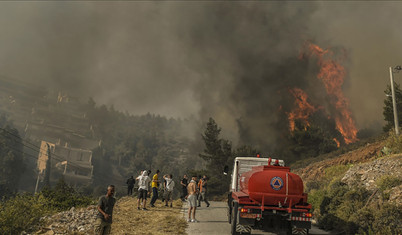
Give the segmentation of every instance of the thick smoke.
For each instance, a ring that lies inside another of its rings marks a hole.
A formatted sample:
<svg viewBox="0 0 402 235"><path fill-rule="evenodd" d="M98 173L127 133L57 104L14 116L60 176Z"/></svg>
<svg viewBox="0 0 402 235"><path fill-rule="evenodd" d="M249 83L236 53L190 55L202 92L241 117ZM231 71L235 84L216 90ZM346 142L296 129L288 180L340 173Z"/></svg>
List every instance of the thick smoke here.
<svg viewBox="0 0 402 235"><path fill-rule="evenodd" d="M126 110L134 114L142 114L147 112L176 117L185 117L197 113L202 121L212 116L223 129L223 134L235 142L259 144L268 150L276 143L284 129L288 129L288 122L283 116L284 110L291 105L292 100L287 88L298 87L310 94L312 100L322 100L325 107L323 90L316 78L314 62L297 59L305 42L310 39L323 48L335 47L346 49L348 57L348 75L345 81L344 89L359 128L366 128L382 122L383 91L389 82L388 67L402 62L400 43L402 36L398 23L402 21L402 3L396 2L231 2L43 2L0 2L0 75L27 81L82 97L92 96L98 104L114 105L115 109Z"/></svg>
<svg viewBox="0 0 402 235"><path fill-rule="evenodd" d="M284 117L284 112L280 110L283 105L289 106L288 98L289 94L288 89L295 87L308 88L315 76L308 76L308 64L298 59L301 50L306 40L305 35L309 30L308 23L314 10L313 6L296 7L292 4L272 3L267 5L255 4L239 4L225 3L213 9L202 8L198 15L192 17L196 23L193 28L185 25L183 33L194 46L191 66L204 76L198 82L196 92L197 98L201 104L201 116L203 120L210 116L214 117L230 137L239 132L239 142L249 144L260 144L260 148L267 150L273 147L279 135L288 130L288 124Z"/></svg>

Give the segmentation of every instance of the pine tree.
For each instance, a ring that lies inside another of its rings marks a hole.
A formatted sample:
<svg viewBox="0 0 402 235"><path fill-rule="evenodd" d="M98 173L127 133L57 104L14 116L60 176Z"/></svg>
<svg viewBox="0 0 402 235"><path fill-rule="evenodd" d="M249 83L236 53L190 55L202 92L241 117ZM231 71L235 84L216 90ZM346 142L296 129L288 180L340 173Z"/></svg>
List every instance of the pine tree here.
<svg viewBox="0 0 402 235"><path fill-rule="evenodd" d="M383 92L387 95L384 101L384 106L383 111L384 119L386 122L385 126L383 128L384 132L388 132L390 129L394 128L394 121L393 106L391 90L390 85L387 85L387 89ZM394 86L395 95L397 107L399 124L401 127L402 119L402 90L400 89L400 85L395 83Z"/></svg>
<svg viewBox="0 0 402 235"><path fill-rule="evenodd" d="M221 130L213 118L209 118L205 131L202 137L205 143L204 153L198 155L207 161L207 171L210 176L209 185L209 193L217 195L222 194L228 189L228 179L223 177L223 171L224 167L227 163L228 159L232 159L232 145L230 141L220 138L219 135Z"/></svg>
<svg viewBox="0 0 402 235"><path fill-rule="evenodd" d="M217 161L217 158L222 157L223 153L221 143L222 145L222 140L218 138L221 130L218 126L213 118L209 118L209 123L208 121L206 129L202 137L204 141L205 145L204 154L200 154L199 156L205 160L211 163Z"/></svg>

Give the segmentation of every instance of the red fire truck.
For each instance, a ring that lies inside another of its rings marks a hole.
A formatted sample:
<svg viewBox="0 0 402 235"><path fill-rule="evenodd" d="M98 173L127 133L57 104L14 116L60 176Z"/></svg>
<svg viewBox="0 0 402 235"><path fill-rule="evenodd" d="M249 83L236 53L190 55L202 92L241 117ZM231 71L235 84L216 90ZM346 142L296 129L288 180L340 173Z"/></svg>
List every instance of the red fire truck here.
<svg viewBox="0 0 402 235"><path fill-rule="evenodd" d="M283 160L267 158L249 157L237 157L234 162L234 166L231 181L230 193L228 195L228 220L231 225L231 234L250 234L252 229L258 229L271 232L290 234L307 234L311 226L312 213L310 212L311 206L307 201L307 194L303 192L303 182L299 176L290 172L290 168L286 167Z"/></svg>

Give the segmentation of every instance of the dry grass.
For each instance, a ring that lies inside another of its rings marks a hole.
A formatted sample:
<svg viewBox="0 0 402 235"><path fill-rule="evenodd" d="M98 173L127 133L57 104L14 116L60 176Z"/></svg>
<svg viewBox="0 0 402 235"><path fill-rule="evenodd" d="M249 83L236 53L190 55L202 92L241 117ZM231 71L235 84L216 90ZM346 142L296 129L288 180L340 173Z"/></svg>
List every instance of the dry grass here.
<svg viewBox="0 0 402 235"><path fill-rule="evenodd" d="M181 214L182 203L179 199L173 202L173 208L165 207L159 199L153 208L147 206L148 211L137 210L137 198L129 197L124 197L119 200L115 206L113 214L113 221L111 234L128 235L132 235L136 234L140 235L185 234L185 230L187 226L187 223ZM149 204L149 200L147 200L147 204Z"/></svg>

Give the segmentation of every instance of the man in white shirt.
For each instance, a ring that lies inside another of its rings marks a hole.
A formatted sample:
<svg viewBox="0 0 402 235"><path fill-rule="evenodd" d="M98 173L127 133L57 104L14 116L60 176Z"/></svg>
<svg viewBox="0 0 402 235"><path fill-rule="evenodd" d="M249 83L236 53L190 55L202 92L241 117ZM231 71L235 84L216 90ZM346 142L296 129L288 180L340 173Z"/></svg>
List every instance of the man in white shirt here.
<svg viewBox="0 0 402 235"><path fill-rule="evenodd" d="M137 205L137 209L140 210L140 204L142 201L143 209L143 210L147 210L146 205L147 196L148 192L148 187L151 180L148 176L148 174L146 170L144 170L141 175L136 178L138 181L139 191Z"/></svg>
<svg viewBox="0 0 402 235"><path fill-rule="evenodd" d="M163 177L166 181L165 196L164 194L165 202L165 206L168 206L168 202L170 201L170 207L172 207L172 203L173 199L172 200L173 191L175 184L175 183L172 179L172 174L168 174L170 175L164 175Z"/></svg>

